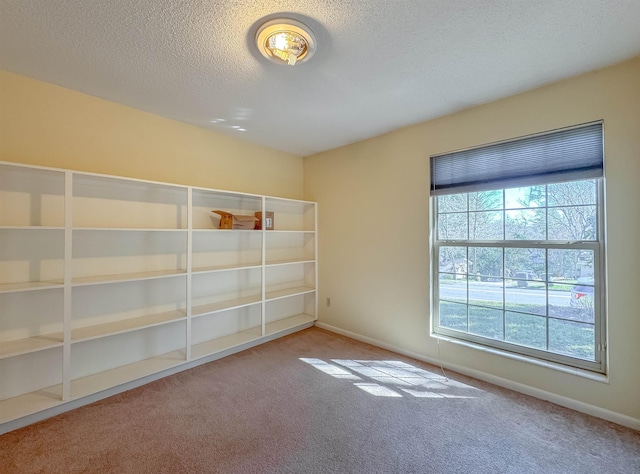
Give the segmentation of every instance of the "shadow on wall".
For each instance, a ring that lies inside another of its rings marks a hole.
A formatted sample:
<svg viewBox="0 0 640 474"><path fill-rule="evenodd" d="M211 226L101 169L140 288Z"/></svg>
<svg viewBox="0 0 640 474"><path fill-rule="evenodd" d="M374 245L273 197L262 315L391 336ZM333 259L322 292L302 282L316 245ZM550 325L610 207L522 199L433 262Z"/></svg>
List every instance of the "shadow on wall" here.
<svg viewBox="0 0 640 474"><path fill-rule="evenodd" d="M300 360L337 379L342 379L352 382L354 386L374 396L383 397L398 398L409 396L420 398L443 399L476 398L480 389L449 379L401 361L353 360L332 359L328 362L314 358L300 358Z"/></svg>

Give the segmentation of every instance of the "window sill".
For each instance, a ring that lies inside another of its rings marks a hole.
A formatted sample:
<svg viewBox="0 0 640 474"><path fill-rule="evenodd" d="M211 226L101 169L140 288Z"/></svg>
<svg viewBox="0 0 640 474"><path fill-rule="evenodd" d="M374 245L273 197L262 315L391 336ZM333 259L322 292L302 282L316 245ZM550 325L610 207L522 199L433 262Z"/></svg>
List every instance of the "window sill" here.
<svg viewBox="0 0 640 474"><path fill-rule="evenodd" d="M554 362L547 361L494 348L488 347L468 341L465 341L432 332L431 337L454 344L463 346L502 357L527 363L569 374L577 376L602 383L609 384L609 379L608 375L596 373L582 369L568 366Z"/></svg>

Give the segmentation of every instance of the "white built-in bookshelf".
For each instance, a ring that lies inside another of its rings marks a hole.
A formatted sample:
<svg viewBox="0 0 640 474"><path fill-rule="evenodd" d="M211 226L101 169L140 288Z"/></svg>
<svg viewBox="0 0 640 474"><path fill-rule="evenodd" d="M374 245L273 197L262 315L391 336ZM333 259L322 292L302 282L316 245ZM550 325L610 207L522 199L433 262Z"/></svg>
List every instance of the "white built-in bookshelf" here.
<svg viewBox="0 0 640 474"><path fill-rule="evenodd" d="M0 433L187 368L204 363L312 325L317 316L317 205L311 202L56 169L0 162ZM220 230L216 208L238 215L274 212L274 230Z"/></svg>

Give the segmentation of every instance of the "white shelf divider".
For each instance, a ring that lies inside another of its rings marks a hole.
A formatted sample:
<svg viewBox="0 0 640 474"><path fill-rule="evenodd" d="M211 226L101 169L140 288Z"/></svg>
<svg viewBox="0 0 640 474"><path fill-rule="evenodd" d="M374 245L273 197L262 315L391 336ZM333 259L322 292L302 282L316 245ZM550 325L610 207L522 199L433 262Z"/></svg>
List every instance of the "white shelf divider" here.
<svg viewBox="0 0 640 474"><path fill-rule="evenodd" d="M191 272L192 274L201 273L209 273L227 271L242 269L260 268L261 264L259 263L249 263L247 264L237 264L223 265L203 267L197 267L193 268Z"/></svg>
<svg viewBox="0 0 640 474"><path fill-rule="evenodd" d="M91 375L76 379L71 381L71 398L75 399L90 395L165 370L179 365L185 362L185 355L183 350L177 350L146 359Z"/></svg>
<svg viewBox="0 0 640 474"><path fill-rule="evenodd" d="M46 289L63 288L64 285L62 280L57 281L45 282L40 281L28 282L6 283L0 283L0 293L11 293L27 291L34 291Z"/></svg>
<svg viewBox="0 0 640 474"><path fill-rule="evenodd" d="M284 230L272 229L265 232L272 234L279 234L277 233L286 234L314 234L317 232L313 230Z"/></svg>
<svg viewBox="0 0 640 474"><path fill-rule="evenodd" d="M0 342L0 359L11 357L62 346L63 342L63 332L56 332L58 333L45 334L9 341Z"/></svg>
<svg viewBox="0 0 640 474"><path fill-rule="evenodd" d="M73 343L85 341L98 338L147 328L175 322L186 319L186 311L182 310L171 311L153 314L95 325L76 328L71 330L71 339Z"/></svg>
<svg viewBox="0 0 640 474"><path fill-rule="evenodd" d="M29 226L19 226L1 225L0 230L30 230L34 231L43 230L60 230L62 231L66 228L63 226L39 226L35 225Z"/></svg>
<svg viewBox="0 0 640 474"><path fill-rule="evenodd" d="M303 258L299 259L290 259L286 260L268 261L266 263L267 266L276 266L287 265L303 263L314 263L316 259L312 259Z"/></svg>
<svg viewBox="0 0 640 474"><path fill-rule="evenodd" d="M261 281L261 336L266 336L266 296L267 289L266 282L267 275L266 271L267 253L267 232L263 225L262 236L262 258ZM266 216L267 208L267 202L266 197L263 197L261 203L263 216Z"/></svg>
<svg viewBox="0 0 640 474"><path fill-rule="evenodd" d="M228 310L253 305L261 302L262 299L260 295L251 295L251 296L205 304L192 307L192 317L197 317Z"/></svg>
<svg viewBox="0 0 640 474"><path fill-rule="evenodd" d="M247 330L210 340L197 344L192 347L192 359L197 359L223 351L258 339L262 336L260 327L256 327Z"/></svg>
<svg viewBox="0 0 640 474"><path fill-rule="evenodd" d="M269 301L303 294L315 292L316 288L305 286L301 284L300 286L271 291L266 292L265 300Z"/></svg>
<svg viewBox="0 0 640 474"><path fill-rule="evenodd" d="M5 423L42 411L53 408L62 404L62 383L57 385L21 395L0 402L2 408L0 411L0 426Z"/></svg>
<svg viewBox="0 0 640 474"><path fill-rule="evenodd" d="M142 272L123 274L105 275L101 275L82 277L74 277L72 282L73 286L80 286L101 284L116 283L131 281L147 280L161 278L180 276L186 275L188 271L176 269L174 270L161 270Z"/></svg>
<svg viewBox="0 0 640 474"><path fill-rule="evenodd" d="M299 314L293 316L275 321L267 324L266 327L266 334L268 335L273 334L295 328L299 326L305 325L311 326L315 320L314 316L306 314Z"/></svg>
<svg viewBox="0 0 640 474"><path fill-rule="evenodd" d="M187 191L187 228L188 232L187 239L187 257L186 268L187 274L185 291L186 295L186 332L185 336L186 360L189 361L192 359L192 320L193 312L192 289L193 261L193 188L189 187Z"/></svg>
<svg viewBox="0 0 640 474"><path fill-rule="evenodd" d="M73 205L72 201L73 197L73 173L68 171L65 174L65 190L64 213L65 234L64 245L64 287L63 316L63 329L62 374L61 395L63 401L69 400L70 396L71 366L71 335L73 303L72 296L73 256Z"/></svg>

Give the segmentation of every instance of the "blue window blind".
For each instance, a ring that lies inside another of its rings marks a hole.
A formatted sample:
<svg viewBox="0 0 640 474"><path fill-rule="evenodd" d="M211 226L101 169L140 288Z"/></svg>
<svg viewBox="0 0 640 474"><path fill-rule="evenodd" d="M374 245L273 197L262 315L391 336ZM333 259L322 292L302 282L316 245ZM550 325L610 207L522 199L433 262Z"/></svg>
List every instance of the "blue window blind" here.
<svg viewBox="0 0 640 474"><path fill-rule="evenodd" d="M431 195L453 194L474 191L527 186L576 180L599 178L603 177L603 122L596 122L534 135L460 151L430 157L431 181Z"/></svg>

